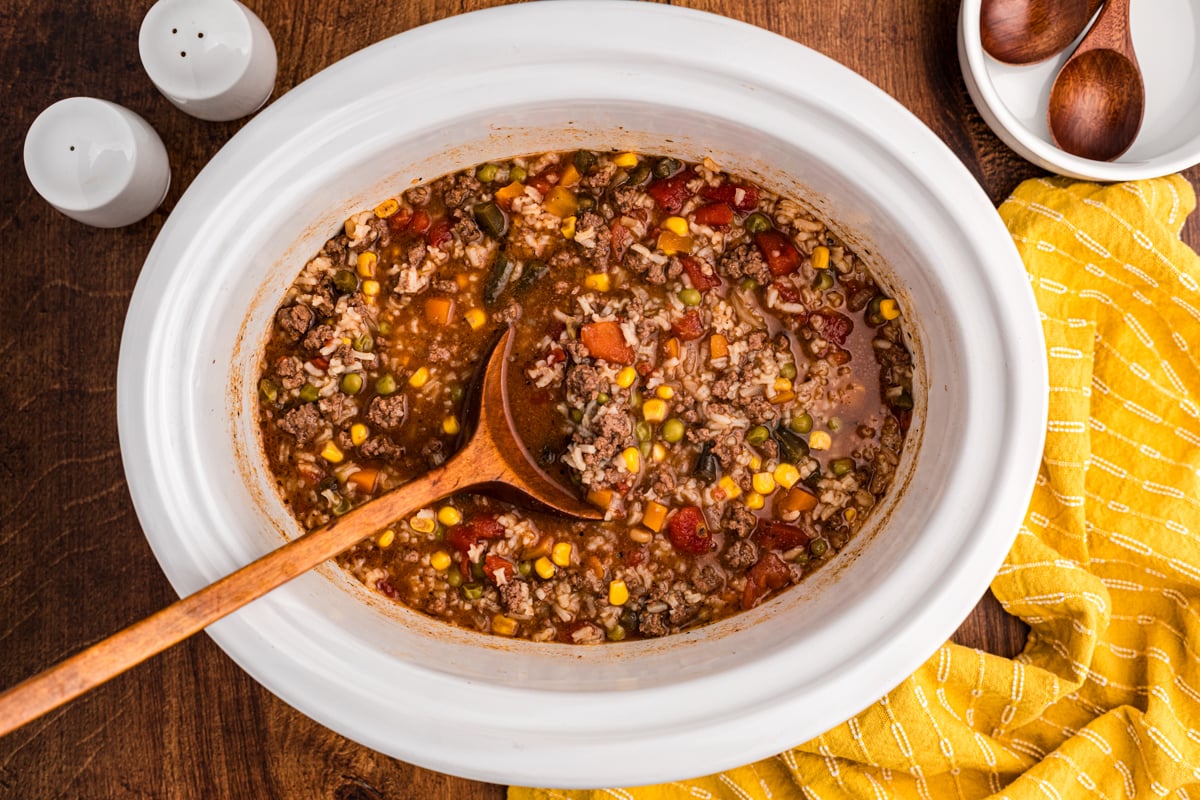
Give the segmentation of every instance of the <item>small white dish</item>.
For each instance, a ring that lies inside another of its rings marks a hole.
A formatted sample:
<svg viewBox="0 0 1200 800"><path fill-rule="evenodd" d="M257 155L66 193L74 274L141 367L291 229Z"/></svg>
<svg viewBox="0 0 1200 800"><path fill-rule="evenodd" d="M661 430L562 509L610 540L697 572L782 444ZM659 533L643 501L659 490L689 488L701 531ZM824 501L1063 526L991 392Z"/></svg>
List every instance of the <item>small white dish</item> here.
<svg viewBox="0 0 1200 800"><path fill-rule="evenodd" d="M154 129L137 114L111 102L89 97L74 97L58 101L38 115L26 135L23 154L26 173L37 192L60 212L76 220L95 227L116 228L139 221L157 208L166 196L170 181L170 167L165 147Z"/></svg>
<svg viewBox="0 0 1200 800"><path fill-rule="evenodd" d="M236 0L159 0L144 17L139 36L139 54L148 76L163 95L185 113L207 121L228 121L249 115L261 108L273 91L277 73L277 53L269 31L255 14Z"/></svg>
<svg viewBox="0 0 1200 800"><path fill-rule="evenodd" d="M1028 66L1012 66L1000 63L983 52L980 36L980 0L964 0L960 10L958 41L959 60L968 90L985 121L1005 143L1026 159L1046 169L1069 177L1103 181L1135 180L1166 175L1200 163L1200 6L1193 0L1158 0L1132 3L1130 27L1136 54L1143 72L1146 89L1146 108L1142 129L1129 151L1110 163L1072 156L1054 145L1048 129L1047 105L1053 80L1078 42L1044 62Z"/></svg>

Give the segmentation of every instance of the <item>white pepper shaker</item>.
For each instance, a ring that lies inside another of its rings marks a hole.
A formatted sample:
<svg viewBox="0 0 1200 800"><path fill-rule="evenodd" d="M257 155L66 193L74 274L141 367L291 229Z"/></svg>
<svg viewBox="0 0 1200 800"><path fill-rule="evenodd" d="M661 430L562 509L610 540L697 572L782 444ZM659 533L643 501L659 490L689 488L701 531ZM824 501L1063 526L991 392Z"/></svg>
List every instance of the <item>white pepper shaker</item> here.
<svg viewBox="0 0 1200 800"><path fill-rule="evenodd" d="M277 54L269 30L255 14L236 0L159 0L144 17L139 36L140 58L151 81L170 102L189 115L209 121L226 121L246 116L258 110L269 98L274 88L277 72Z"/></svg>
<svg viewBox="0 0 1200 800"><path fill-rule="evenodd" d="M27 133L24 145L24 163L28 177L39 194L62 213L81 222L98 227L111 228L132 224L148 215L162 203L170 184L170 169L166 149L154 129L137 114L111 102L89 97L74 97L59 101L43 111L34 121Z"/></svg>

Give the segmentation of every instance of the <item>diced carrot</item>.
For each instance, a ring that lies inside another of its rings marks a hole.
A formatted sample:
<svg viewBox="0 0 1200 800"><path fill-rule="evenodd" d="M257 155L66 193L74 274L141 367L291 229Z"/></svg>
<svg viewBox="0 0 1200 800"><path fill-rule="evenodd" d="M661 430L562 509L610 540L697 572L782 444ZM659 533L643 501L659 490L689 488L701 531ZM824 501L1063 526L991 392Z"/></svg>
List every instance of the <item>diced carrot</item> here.
<svg viewBox="0 0 1200 800"><path fill-rule="evenodd" d="M792 390L785 390L777 393L769 400L770 403L776 405L780 405L794 400L796 395Z"/></svg>
<svg viewBox="0 0 1200 800"><path fill-rule="evenodd" d="M454 303L452 299L444 297L431 297L426 300L424 309L426 320L432 324L441 325L448 325L453 318Z"/></svg>
<svg viewBox="0 0 1200 800"><path fill-rule="evenodd" d="M587 501L602 509L607 510L611 505L614 494L611 490L592 490L587 495Z"/></svg>
<svg viewBox="0 0 1200 800"><path fill-rule="evenodd" d="M358 470L347 478L347 482L353 484L363 492L371 493L374 492L377 485L380 470L372 468L367 468Z"/></svg>
<svg viewBox="0 0 1200 800"><path fill-rule="evenodd" d="M585 560L585 566L590 571L598 578L603 580L606 572L603 563L594 555L589 554Z"/></svg>
<svg viewBox="0 0 1200 800"><path fill-rule="evenodd" d="M774 508L777 513L802 512L810 510L817 505L817 498L810 492L797 486L790 489L776 499Z"/></svg>
<svg viewBox="0 0 1200 800"><path fill-rule="evenodd" d="M729 352L728 347L728 343L726 337L720 334L714 334L709 338L710 354L710 359L714 360L727 357Z"/></svg>
<svg viewBox="0 0 1200 800"><path fill-rule="evenodd" d="M545 198L544 207L546 211L561 218L565 218L574 215L578 208L578 200L574 192L567 188L560 185L550 189Z"/></svg>
<svg viewBox="0 0 1200 800"><path fill-rule="evenodd" d="M666 254L670 255L678 253L689 253L694 245L693 237L689 235L681 236L674 233L668 230L664 230L660 233L657 243L657 248Z"/></svg>
<svg viewBox="0 0 1200 800"><path fill-rule="evenodd" d="M606 321L586 324L581 329L581 339L583 344L592 356L615 363L626 365L632 364L634 360L634 351L625 341L624 336L619 323L615 321Z"/></svg>
<svg viewBox="0 0 1200 800"><path fill-rule="evenodd" d="M413 233L424 233L429 229L431 221L429 214L425 211L419 209L413 213L409 228Z"/></svg>
<svg viewBox="0 0 1200 800"><path fill-rule="evenodd" d="M666 506L653 501L648 501L643 517L642 523L648 528L656 532L661 531L668 510Z"/></svg>
<svg viewBox="0 0 1200 800"><path fill-rule="evenodd" d="M506 209L510 207L514 199L524 193L525 186L519 182L514 181L509 184L496 191L494 197L497 203Z"/></svg>
<svg viewBox="0 0 1200 800"><path fill-rule="evenodd" d="M559 186L568 187L576 185L580 181L581 176L578 170L573 164L569 164L563 172L559 182Z"/></svg>
<svg viewBox="0 0 1200 800"><path fill-rule="evenodd" d="M680 355L680 347L678 338L674 337L670 337L663 345L664 354L668 359L673 358L677 359Z"/></svg>

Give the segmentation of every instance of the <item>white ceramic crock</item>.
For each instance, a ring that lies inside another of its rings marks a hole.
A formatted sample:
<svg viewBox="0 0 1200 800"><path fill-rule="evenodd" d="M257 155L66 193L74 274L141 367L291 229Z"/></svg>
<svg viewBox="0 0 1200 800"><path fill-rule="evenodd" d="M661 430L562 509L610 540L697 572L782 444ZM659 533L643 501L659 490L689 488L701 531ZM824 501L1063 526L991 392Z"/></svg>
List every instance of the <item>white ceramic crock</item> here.
<svg viewBox="0 0 1200 800"><path fill-rule="evenodd" d="M723 166L815 204L875 260L918 337L925 376L916 425L904 468L908 485L855 543L814 579L747 614L668 639L586 648L508 641L449 628L374 598L332 566L304 576L209 629L215 640L255 678L302 712L369 747L430 768L495 782L565 786L632 785L709 773L783 750L853 715L902 680L949 636L978 600L1014 538L1037 471L1045 419L1046 370L1039 321L1020 261L995 211L961 163L906 110L849 70L784 38L727 19L660 5L611 2L559 2L508 7L456 17L381 42L329 68L282 98L242 130L202 172L179 203L148 258L130 307L121 353L118 398L122 452L133 498L150 543L176 589L190 593L298 533L262 464L254 419L257 357L279 297L304 263L349 215L418 182L488 159L559 148L615 148L713 158Z"/></svg>

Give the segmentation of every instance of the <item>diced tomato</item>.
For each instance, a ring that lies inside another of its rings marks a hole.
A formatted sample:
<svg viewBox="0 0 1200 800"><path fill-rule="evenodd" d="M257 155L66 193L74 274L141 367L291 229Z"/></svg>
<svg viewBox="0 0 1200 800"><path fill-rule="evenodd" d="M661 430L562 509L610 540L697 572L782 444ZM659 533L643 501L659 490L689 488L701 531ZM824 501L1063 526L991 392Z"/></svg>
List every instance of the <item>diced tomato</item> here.
<svg viewBox="0 0 1200 800"><path fill-rule="evenodd" d="M309 360L311 364L318 369L323 370L327 370L329 366L329 362L326 358L318 356Z"/></svg>
<svg viewBox="0 0 1200 800"><path fill-rule="evenodd" d="M690 256L685 256L680 259L683 267L694 287L702 292L721 286L721 279L712 269L707 274L704 270L704 265L697 259Z"/></svg>
<svg viewBox="0 0 1200 800"><path fill-rule="evenodd" d="M672 332L681 340L689 341L701 338L706 330L699 312L695 309L691 309L683 316L672 322Z"/></svg>
<svg viewBox="0 0 1200 800"><path fill-rule="evenodd" d="M731 183L725 183L717 186L706 186L701 189L701 195L706 199L728 204L739 211L750 211L756 208L759 198L757 187Z"/></svg>
<svg viewBox="0 0 1200 800"><path fill-rule="evenodd" d="M440 219L430 225L426 238L428 246L433 247L439 247L452 239L451 231L452 227L448 220L444 219Z"/></svg>
<svg viewBox="0 0 1200 800"><path fill-rule="evenodd" d="M713 203L697 208L693 215L694 222L711 226L727 226L733 222L734 214L732 207L726 203Z"/></svg>
<svg viewBox="0 0 1200 800"><path fill-rule="evenodd" d="M483 567L484 573L487 579L494 584L498 584L502 581L497 577L503 574L503 583L511 582L515 577L517 569L513 563L504 557L490 553L485 556Z"/></svg>
<svg viewBox="0 0 1200 800"><path fill-rule="evenodd" d="M793 286L788 283L777 282L773 284L782 300L788 303L798 303L800 299L799 291Z"/></svg>
<svg viewBox="0 0 1200 800"><path fill-rule="evenodd" d="M581 328L581 339L591 356L619 364L630 365L634 360L634 350L626 342L619 323L613 320L586 324Z"/></svg>
<svg viewBox="0 0 1200 800"><path fill-rule="evenodd" d="M669 214L677 214L685 203L693 194L687 187L687 183L695 177L695 171L690 167L670 177L654 181L648 186L646 190L662 210Z"/></svg>
<svg viewBox="0 0 1200 800"><path fill-rule="evenodd" d="M424 233L429 229L431 221L429 214L425 211L419 209L413 213L409 229L415 233Z"/></svg>
<svg viewBox="0 0 1200 800"><path fill-rule="evenodd" d="M791 582L792 578L790 569L776 554L768 552L760 558L758 562L748 570L741 604L743 611L754 607L761 602L769 592L783 588Z"/></svg>
<svg viewBox="0 0 1200 800"><path fill-rule="evenodd" d="M843 347L849 334L853 329L853 321L848 317L836 311L826 310L812 313L810 319L813 329L825 339L839 347Z"/></svg>
<svg viewBox="0 0 1200 800"><path fill-rule="evenodd" d="M712 551L713 542L702 511L698 506L686 506L679 509L668 522L668 535L673 546L679 551L691 554L702 554Z"/></svg>
<svg viewBox="0 0 1200 800"><path fill-rule="evenodd" d="M760 520L752 536L753 539L759 542L768 549L777 549L783 551L808 544L812 537L807 532L798 526L776 521Z"/></svg>
<svg viewBox="0 0 1200 800"><path fill-rule="evenodd" d="M653 365L649 362L643 361L636 364L635 369L639 375L644 377L649 375L653 370Z"/></svg>
<svg viewBox="0 0 1200 800"><path fill-rule="evenodd" d="M387 224L393 233L398 233L406 229L414 216L412 210L407 208L400 208L396 213L387 218Z"/></svg>
<svg viewBox="0 0 1200 800"><path fill-rule="evenodd" d="M621 223L619 219L613 221L610 228L611 248L611 256L614 261L620 261L623 257L634 239L632 234L626 226Z"/></svg>
<svg viewBox="0 0 1200 800"><path fill-rule="evenodd" d="M475 517L470 520L451 527L446 533L446 542L455 549L464 553L480 541L502 538L505 534L505 528L491 516L484 515Z"/></svg>
<svg viewBox="0 0 1200 800"><path fill-rule="evenodd" d="M560 175L556 167L550 167L527 180L526 184L535 187L543 197L547 195L552 187L557 184L560 179Z"/></svg>
<svg viewBox="0 0 1200 800"><path fill-rule="evenodd" d="M644 547L637 547L626 551L624 555L624 561L627 566L635 567L645 562L648 556L648 550Z"/></svg>
<svg viewBox="0 0 1200 800"><path fill-rule="evenodd" d="M799 252L789 239L781 232L774 230L768 230L756 234L755 241L766 261L771 274L778 277L796 272L801 267L801 257Z"/></svg>

